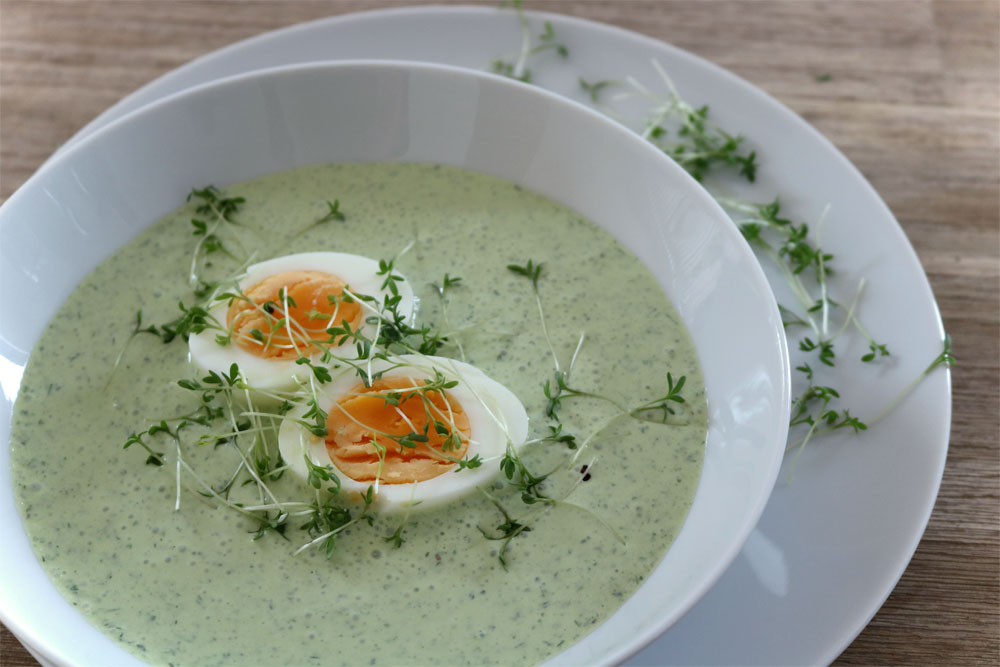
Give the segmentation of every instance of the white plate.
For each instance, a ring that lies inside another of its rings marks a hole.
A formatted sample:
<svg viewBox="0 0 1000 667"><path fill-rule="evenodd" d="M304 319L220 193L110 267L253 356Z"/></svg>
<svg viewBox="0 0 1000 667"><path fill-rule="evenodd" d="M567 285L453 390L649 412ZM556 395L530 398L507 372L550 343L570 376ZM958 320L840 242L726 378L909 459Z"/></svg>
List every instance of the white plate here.
<svg viewBox="0 0 1000 667"><path fill-rule="evenodd" d="M633 664L813 664L830 662L852 641L888 596L916 548L934 503L946 457L951 411L950 374L940 370L927 379L894 412L866 433L829 438L805 449L789 481L785 474L742 554L715 587L686 617L629 662ZM534 57L531 66L536 84L581 101L585 100L576 81L635 77L651 88L664 89L650 64L654 58L670 73L683 97L697 105L708 104L718 125L743 135L763 159L756 185L741 194L762 202L781 194L784 212L797 219L816 220L828 202L833 205L824 227L823 246L836 255L838 289L849 298L862 275L869 281L858 311L867 328L893 351L889 362L873 368L852 364L833 380L857 415L870 419L940 352L943 329L931 290L916 256L892 214L857 170L823 137L779 102L732 74L667 44L624 30L555 14L529 13L534 35L548 19L571 54L565 61L552 52ZM173 92L217 78L262 67L306 61L352 58L393 58L426 61L483 69L495 58L515 55L520 43L520 27L512 11L474 8L410 8L349 15L295 26L244 41L201 58L158 79L115 105L82 130L69 144L119 116ZM864 343L846 349L854 360L864 351ZM634 115L640 107L626 102L622 112Z"/></svg>

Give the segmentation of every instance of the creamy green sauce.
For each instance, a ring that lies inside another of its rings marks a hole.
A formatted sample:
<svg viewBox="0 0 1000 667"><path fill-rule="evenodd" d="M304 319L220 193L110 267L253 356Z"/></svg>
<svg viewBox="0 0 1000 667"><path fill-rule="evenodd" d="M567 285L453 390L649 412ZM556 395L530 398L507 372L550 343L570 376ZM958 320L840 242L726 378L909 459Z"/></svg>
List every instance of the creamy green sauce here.
<svg viewBox="0 0 1000 667"><path fill-rule="evenodd" d="M463 278L447 306L451 327L470 327L461 338L469 361L516 393L530 414L533 437L547 431L541 385L554 371L529 282L504 268L531 259L545 264L540 286L552 343L566 365L582 331L587 335L573 372L573 385L598 391L631 406L665 394L667 372L687 378L682 427L621 418L599 433L583 464L595 456L589 481L580 483L564 503L533 516L530 531L512 540L506 572L496 558L499 542L486 540L478 528L495 529L503 517L478 493L453 506L411 515L398 550L385 541L399 522L392 517L348 529L331 560L315 549L292 556L309 537L293 523L283 540L274 533L254 542L251 523L186 489L176 512L173 468L144 465L145 452L121 447L129 434L197 405L175 380L195 376L182 340L166 345L151 335L131 341L115 374L110 372L140 309L147 324L174 319L178 300L194 301L185 284L193 246L190 206L166 217L98 267L70 296L31 354L15 409L11 447L15 492L35 551L57 586L93 623L141 659L160 664L520 664L541 662L573 644L618 608L657 564L676 535L688 510L699 478L705 437L705 404L698 362L683 326L648 271L609 235L567 208L500 180L454 169L425 165L371 164L306 167L226 188L248 200L238 216L260 258L322 249L390 259L412 240L415 246L396 263L421 298L421 320L441 324L439 301L431 285L446 273ZM582 439L615 412L605 401L577 398L564 400L563 422ZM189 445L187 458L215 484L235 468L232 454ZM523 453L529 465L541 471L566 457L565 446L544 444ZM294 236L323 215L335 197L347 216ZM219 277L233 272L236 264L216 253L205 275ZM281 481L286 492L298 483L287 475ZM516 517L531 510L514 505Z"/></svg>

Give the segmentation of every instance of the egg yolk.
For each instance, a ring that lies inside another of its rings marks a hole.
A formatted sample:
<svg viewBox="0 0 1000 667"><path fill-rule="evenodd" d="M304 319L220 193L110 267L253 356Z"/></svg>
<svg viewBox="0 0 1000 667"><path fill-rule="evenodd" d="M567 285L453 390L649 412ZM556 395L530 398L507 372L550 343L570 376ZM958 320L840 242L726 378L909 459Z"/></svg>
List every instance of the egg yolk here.
<svg viewBox="0 0 1000 667"><path fill-rule="evenodd" d="M444 391L418 389L425 386L423 381L402 377L379 379L369 387L358 385L328 413L326 445L330 458L339 470L353 480L372 483L377 479L384 484L401 484L425 481L449 471L468 449L469 420L461 405ZM411 437L410 447L398 441L407 436Z"/></svg>
<svg viewBox="0 0 1000 667"><path fill-rule="evenodd" d="M341 325L345 319L355 330L361 321L361 306L356 302L345 302L340 298L346 285L335 275L317 271L290 271L271 275L243 291L248 300L234 299L227 312L227 323L233 333L233 338L240 347L258 357L279 360L295 359L301 356L311 356L320 350L313 342L329 340L326 328ZM282 289L287 298L282 298Z"/></svg>

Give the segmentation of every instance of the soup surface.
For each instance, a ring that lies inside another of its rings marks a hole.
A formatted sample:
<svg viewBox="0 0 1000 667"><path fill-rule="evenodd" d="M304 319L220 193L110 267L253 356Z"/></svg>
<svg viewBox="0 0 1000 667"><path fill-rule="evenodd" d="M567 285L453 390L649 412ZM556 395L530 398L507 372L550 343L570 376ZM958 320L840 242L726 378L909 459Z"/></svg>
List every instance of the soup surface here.
<svg viewBox="0 0 1000 667"><path fill-rule="evenodd" d="M144 661L177 664L520 664L540 662L573 644L619 607L657 564L681 527L698 482L705 439L706 410L698 361L682 324L649 272L611 236L569 209L508 183L483 175L430 165L368 164L304 167L225 188L226 197L244 196L231 237L220 237L235 259L218 250L199 261L197 270L208 280L236 274L247 252L258 259L323 249L389 260L411 282L419 301L418 318L451 335L439 354L464 358L513 391L529 412L531 439L551 434L543 383L553 380L555 355L575 389L607 397L563 396L559 412L565 434L575 434L577 451L558 440L528 444L520 456L531 471L556 471L541 488L559 502L527 505L501 474L487 490L526 529L512 538L501 562L503 515L490 497L477 491L441 508L375 517L342 531L329 558L324 548L296 549L311 540L298 521L289 521L283 533L257 530L252 521L198 493L198 484L185 472L178 494L173 441L161 433L145 438L167 463L147 466L145 451L122 448L129 435L198 407L198 396L177 385L177 379L200 377L181 338L165 344L157 335L130 336L139 310L144 327L178 317L177 301L196 302L187 281L196 244L195 202L164 218L99 266L79 285L49 325L30 357L15 409L11 447L15 491L33 547L57 586L94 624ZM181 441L185 459L208 483L221 488L239 461L233 447L197 446L194 435ZM687 380L667 424L619 414L667 394L667 374ZM537 288L551 345L545 339L531 280L508 269L530 259L543 265ZM277 494L310 498L314 490L290 474L272 483ZM446 312L435 286L446 275L462 278L448 293ZM327 215L335 199L344 219Z"/></svg>

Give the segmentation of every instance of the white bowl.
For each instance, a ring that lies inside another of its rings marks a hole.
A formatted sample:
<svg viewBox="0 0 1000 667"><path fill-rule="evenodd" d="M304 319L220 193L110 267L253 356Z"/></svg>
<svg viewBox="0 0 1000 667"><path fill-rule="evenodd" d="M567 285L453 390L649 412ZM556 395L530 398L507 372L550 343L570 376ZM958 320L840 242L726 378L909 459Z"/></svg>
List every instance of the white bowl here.
<svg viewBox="0 0 1000 667"><path fill-rule="evenodd" d="M622 661L674 622L708 590L735 557L760 516L773 485L785 447L790 389L786 345L779 313L759 265L734 226L707 193L659 151L627 129L586 108L542 90L494 76L448 67L384 61L361 61L293 66L248 74L192 89L146 107L93 134L48 163L0 208L0 373L7 408L0 415L0 440L9 441L11 412L23 367L44 326L79 281L102 260L176 206L194 183L233 183L302 165L332 162L405 161L451 165L506 179L568 206L609 231L650 268L683 319L695 343L703 369L709 409L709 427L703 471L691 511L675 543L642 587L610 618L587 637L552 660L560 665ZM57 593L31 551L12 494L8 448L2 448L0 464L0 619L44 660L60 664L128 664L137 661L92 626Z"/></svg>

